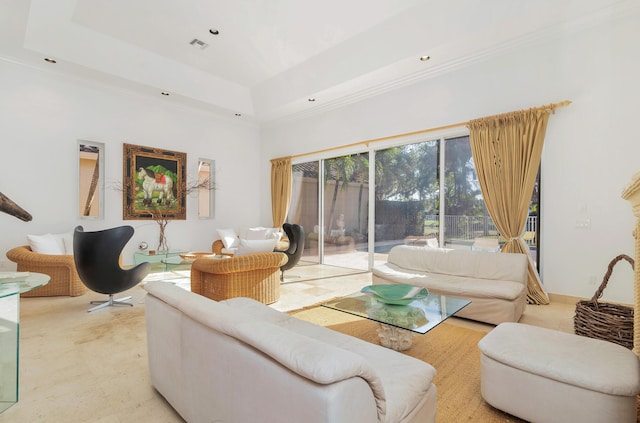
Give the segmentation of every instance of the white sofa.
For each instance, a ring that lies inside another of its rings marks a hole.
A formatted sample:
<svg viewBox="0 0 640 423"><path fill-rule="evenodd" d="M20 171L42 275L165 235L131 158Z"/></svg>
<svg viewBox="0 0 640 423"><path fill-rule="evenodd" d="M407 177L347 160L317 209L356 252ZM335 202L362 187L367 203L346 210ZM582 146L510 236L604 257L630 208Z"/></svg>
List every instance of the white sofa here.
<svg viewBox="0 0 640 423"><path fill-rule="evenodd" d="M294 318L248 298L238 298L217 302L164 282L151 282L144 285L148 293L145 300L149 365L152 384L187 422L338 422L435 422L436 388L432 382L436 372L429 364L389 349Z"/></svg>
<svg viewBox="0 0 640 423"><path fill-rule="evenodd" d="M427 288L431 293L455 296L470 300L471 304L459 311L456 316L471 319L496 325L503 322L518 322L526 306L528 257L523 254L509 254L400 245L392 248L385 263L374 266L372 272L374 284L404 283Z"/></svg>

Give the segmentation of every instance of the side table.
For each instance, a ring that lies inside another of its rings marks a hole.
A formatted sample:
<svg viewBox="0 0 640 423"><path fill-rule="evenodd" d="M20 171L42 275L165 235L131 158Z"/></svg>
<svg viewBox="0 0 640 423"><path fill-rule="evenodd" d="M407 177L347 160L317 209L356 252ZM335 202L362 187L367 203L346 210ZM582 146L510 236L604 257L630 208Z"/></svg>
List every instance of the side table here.
<svg viewBox="0 0 640 423"><path fill-rule="evenodd" d="M228 258L228 255L218 255L212 252L188 252L184 253L181 253L177 256L168 257L160 261L165 265L165 271L180 270L190 270L192 263L198 258L205 257L213 259L219 259Z"/></svg>
<svg viewBox="0 0 640 423"><path fill-rule="evenodd" d="M134 264L137 265L141 263L146 262L151 263L151 272L161 272L165 271L165 265L164 260L175 257L181 258L178 256L185 251L177 250L170 250L168 251L156 251L155 254L151 254L147 251L138 251L134 253Z"/></svg>
<svg viewBox="0 0 640 423"><path fill-rule="evenodd" d="M20 317L19 312L20 294L45 285L49 282L50 276L45 274L30 272L0 272L0 414L18 401L19 348L19 335Z"/></svg>

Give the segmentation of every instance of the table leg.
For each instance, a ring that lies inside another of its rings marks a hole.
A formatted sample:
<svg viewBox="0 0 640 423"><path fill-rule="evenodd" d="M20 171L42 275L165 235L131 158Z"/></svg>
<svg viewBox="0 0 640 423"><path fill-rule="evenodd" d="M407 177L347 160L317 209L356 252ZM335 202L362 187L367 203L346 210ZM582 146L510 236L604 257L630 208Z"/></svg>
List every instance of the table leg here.
<svg viewBox="0 0 640 423"><path fill-rule="evenodd" d="M410 331L381 323L377 331L381 345L396 351L404 351L411 348L413 339L414 333Z"/></svg>

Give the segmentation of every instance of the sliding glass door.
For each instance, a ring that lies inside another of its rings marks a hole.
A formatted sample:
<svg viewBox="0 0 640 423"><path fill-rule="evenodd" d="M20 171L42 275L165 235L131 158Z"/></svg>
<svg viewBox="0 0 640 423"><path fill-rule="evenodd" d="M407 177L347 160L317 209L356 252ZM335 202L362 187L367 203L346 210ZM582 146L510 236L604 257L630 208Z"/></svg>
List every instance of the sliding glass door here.
<svg viewBox="0 0 640 423"><path fill-rule="evenodd" d="M452 138L442 138L293 165L293 196L288 221L302 224L306 232L305 260L339 266L367 270L370 263L384 262L389 250L395 245L435 246L498 252L503 241L487 211L477 178L468 135ZM532 197L530 214L525 227L524 239L530 247L535 262L537 258L539 223L539 179ZM374 180L373 192L369 193L369 174ZM370 158L374 166L370 170Z"/></svg>
<svg viewBox="0 0 640 423"><path fill-rule="evenodd" d="M498 233L486 210L476 174L468 136L445 139L444 164L444 193L443 222L444 246L451 248L478 249L498 251Z"/></svg>
<svg viewBox="0 0 640 423"><path fill-rule="evenodd" d="M375 251L374 262L386 261L386 254L393 246L401 244L416 245L436 245L439 231L438 217L439 203L439 141L428 141L415 144L393 147L375 152L375 170L376 179L375 190Z"/></svg>
<svg viewBox="0 0 640 423"><path fill-rule="evenodd" d="M305 233L305 245L302 260L314 263L320 263L318 244L319 222L319 162L315 161L297 164L294 164L292 170L293 174L292 183L292 196L289 211L287 218L287 222L300 224L304 229Z"/></svg>
<svg viewBox="0 0 640 423"><path fill-rule="evenodd" d="M338 157L324 160L324 190L323 222L322 229L324 230L323 259L324 264L368 270L368 214L369 204L368 197L369 153L364 153Z"/></svg>

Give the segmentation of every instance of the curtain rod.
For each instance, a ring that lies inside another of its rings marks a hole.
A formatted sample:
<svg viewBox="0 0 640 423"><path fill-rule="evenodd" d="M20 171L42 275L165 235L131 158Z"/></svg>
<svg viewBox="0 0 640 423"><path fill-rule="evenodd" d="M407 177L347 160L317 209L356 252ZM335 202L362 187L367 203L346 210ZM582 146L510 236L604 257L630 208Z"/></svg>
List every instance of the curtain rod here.
<svg viewBox="0 0 640 423"><path fill-rule="evenodd" d="M449 129L468 125L470 121L467 121L421 130L377 138L353 143L335 147L328 148L311 152L298 154L290 157L293 159L306 156L319 154L343 149L363 145L369 148L369 144L384 141L411 136L429 133ZM571 101L565 99L565 101L537 107L528 110L539 110L550 109L553 113L556 108L567 106L571 104Z"/></svg>

